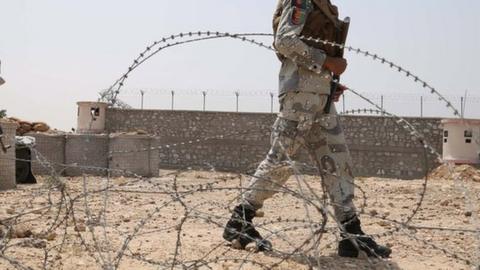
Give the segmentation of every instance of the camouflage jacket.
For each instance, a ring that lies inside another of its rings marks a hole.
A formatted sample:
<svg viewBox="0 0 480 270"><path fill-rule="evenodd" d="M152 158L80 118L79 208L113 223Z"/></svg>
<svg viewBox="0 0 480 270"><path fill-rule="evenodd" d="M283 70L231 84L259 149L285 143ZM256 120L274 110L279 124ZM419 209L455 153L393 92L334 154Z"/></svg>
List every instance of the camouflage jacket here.
<svg viewBox="0 0 480 270"><path fill-rule="evenodd" d="M308 16L313 11L313 4L311 0L280 0L278 9L283 9L279 18L278 27L276 30L274 45L278 52L281 56L282 64L279 76L279 95L281 96L287 92L295 91L302 92L309 92L321 94L330 94L330 84L332 77L330 71L322 69L326 56L325 51L309 46L299 38L301 34Z"/></svg>

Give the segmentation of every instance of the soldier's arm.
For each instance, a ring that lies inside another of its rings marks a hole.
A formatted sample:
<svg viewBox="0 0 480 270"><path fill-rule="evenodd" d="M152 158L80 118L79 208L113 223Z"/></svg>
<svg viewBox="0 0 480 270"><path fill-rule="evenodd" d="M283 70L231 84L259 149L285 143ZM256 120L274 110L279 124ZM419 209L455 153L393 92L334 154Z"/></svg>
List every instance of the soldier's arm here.
<svg viewBox="0 0 480 270"><path fill-rule="evenodd" d="M326 61L327 57L324 51L309 46L300 39L300 36L308 16L312 9L312 5L311 0L283 0L283 10L275 39L275 46L279 53L300 65L306 67L315 72L320 73Z"/></svg>

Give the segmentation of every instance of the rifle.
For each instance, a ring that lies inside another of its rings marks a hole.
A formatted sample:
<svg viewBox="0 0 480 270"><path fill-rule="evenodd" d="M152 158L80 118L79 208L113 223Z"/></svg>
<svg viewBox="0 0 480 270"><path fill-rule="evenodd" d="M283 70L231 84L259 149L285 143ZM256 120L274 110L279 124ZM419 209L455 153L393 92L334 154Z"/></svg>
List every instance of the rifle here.
<svg viewBox="0 0 480 270"><path fill-rule="evenodd" d="M330 94L328 97L327 102L325 106L324 112L325 114L329 114L333 101L334 94L336 93L338 86L340 82L340 76L338 75L334 75L332 79L331 86ZM340 35L338 35L338 39L335 42L339 44L345 45L348 34L350 23L350 19L351 18L347 17L343 20L342 25L342 31ZM342 57L343 59L344 53L344 48L339 48L337 51L336 55L333 57Z"/></svg>

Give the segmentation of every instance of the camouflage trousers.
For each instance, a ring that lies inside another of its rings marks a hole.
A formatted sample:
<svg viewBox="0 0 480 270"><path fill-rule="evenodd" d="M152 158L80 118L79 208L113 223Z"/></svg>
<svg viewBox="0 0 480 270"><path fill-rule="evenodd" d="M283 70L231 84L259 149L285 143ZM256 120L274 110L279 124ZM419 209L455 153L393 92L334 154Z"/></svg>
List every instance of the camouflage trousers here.
<svg viewBox="0 0 480 270"><path fill-rule="evenodd" d="M300 151L308 153L311 163L319 168L324 176L324 185L327 191L330 202L334 209L336 218L340 221L346 220L354 215L356 210L353 203L354 189L351 158L345 140L343 130L339 123L337 114L333 104L329 114L324 114L324 109L328 96L320 94L303 92L289 92L280 98L280 113L273 127L271 138L271 148L266 158L259 166L251 180L248 189L243 195L243 202L251 205L256 209L261 208L266 200L281 190L286 181L294 174L298 155Z"/></svg>

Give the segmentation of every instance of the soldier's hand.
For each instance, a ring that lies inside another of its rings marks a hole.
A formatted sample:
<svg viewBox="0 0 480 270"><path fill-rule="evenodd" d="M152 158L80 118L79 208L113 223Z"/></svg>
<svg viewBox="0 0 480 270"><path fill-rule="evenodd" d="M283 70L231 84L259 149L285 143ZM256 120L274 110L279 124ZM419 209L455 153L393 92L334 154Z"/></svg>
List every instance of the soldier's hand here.
<svg viewBox="0 0 480 270"><path fill-rule="evenodd" d="M348 87L345 86L341 84L338 84L337 89L338 90L334 93L333 97L333 101L336 102L337 102L341 99L340 98L348 88Z"/></svg>
<svg viewBox="0 0 480 270"><path fill-rule="evenodd" d="M347 60L343 58L335 57L328 57L328 55L324 63L324 68L328 69L330 71L334 74L336 75L340 75L344 73L347 67Z"/></svg>

